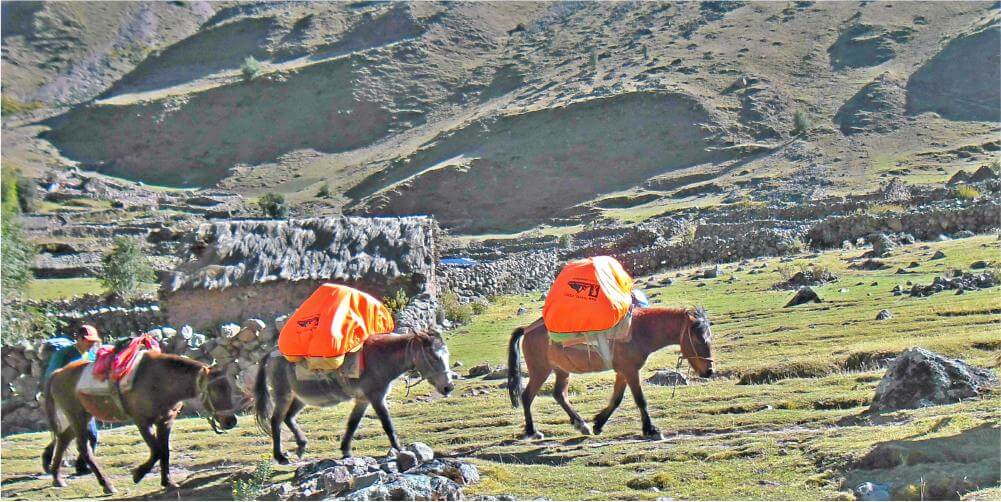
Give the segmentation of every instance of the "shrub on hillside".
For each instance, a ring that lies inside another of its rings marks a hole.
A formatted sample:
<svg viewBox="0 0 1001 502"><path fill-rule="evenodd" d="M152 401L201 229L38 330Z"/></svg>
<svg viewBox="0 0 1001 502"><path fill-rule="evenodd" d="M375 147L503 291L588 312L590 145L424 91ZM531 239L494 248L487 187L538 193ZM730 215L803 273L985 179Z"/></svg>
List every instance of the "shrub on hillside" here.
<svg viewBox="0 0 1001 502"><path fill-rule="evenodd" d="M563 249L567 249L571 247L573 243L573 239L572 235L568 234L564 234L559 237L558 241L559 247Z"/></svg>
<svg viewBox="0 0 1001 502"><path fill-rule="evenodd" d="M797 110L794 115L793 120L793 135L798 136L805 134L812 128L812 122L808 114L803 110Z"/></svg>
<svg viewBox="0 0 1001 502"><path fill-rule="evenodd" d="M470 322L474 313L472 306L462 304L459 300L458 296L452 291L446 291L440 299L440 307L445 318L457 324L464 324Z"/></svg>
<svg viewBox="0 0 1001 502"><path fill-rule="evenodd" d="M153 282L156 278L155 274L137 240L125 237L120 237L115 239L112 251L102 258L102 268L98 275L100 282L111 292L126 300L130 299L138 294L143 283Z"/></svg>
<svg viewBox="0 0 1001 502"><path fill-rule="evenodd" d="M485 313L489 309L489 305L487 301L482 300L473 303L471 307L473 314L480 315Z"/></svg>
<svg viewBox="0 0 1001 502"><path fill-rule="evenodd" d="M288 216L289 212L285 197L283 194L270 192L265 194L258 199L258 204L262 212L266 217L273 218L284 218Z"/></svg>
<svg viewBox="0 0 1001 502"><path fill-rule="evenodd" d="M316 195L318 197L323 198L327 198L331 196L331 189L329 183L325 182L320 188Z"/></svg>
<svg viewBox="0 0 1001 502"><path fill-rule="evenodd" d="M384 305L394 314L395 314L402 310L409 302L409 297L404 289L400 289L391 297L384 297L383 300Z"/></svg>
<svg viewBox="0 0 1001 502"><path fill-rule="evenodd" d="M244 81L250 81L258 77L263 71L263 65L252 56L247 56L241 66L241 71Z"/></svg>
<svg viewBox="0 0 1001 502"><path fill-rule="evenodd" d="M969 185L963 185L956 187L955 192L956 196L961 199L972 200L980 197L981 193L977 188Z"/></svg>
<svg viewBox="0 0 1001 502"><path fill-rule="evenodd" d="M2 232L0 239L0 256L2 260L0 267L0 286L3 290L5 299L19 296L27 284L33 277L30 266L34 258L35 248L27 240L20 226L19 217L21 213L19 174L9 169L4 169L0 190L0 207L0 221Z"/></svg>

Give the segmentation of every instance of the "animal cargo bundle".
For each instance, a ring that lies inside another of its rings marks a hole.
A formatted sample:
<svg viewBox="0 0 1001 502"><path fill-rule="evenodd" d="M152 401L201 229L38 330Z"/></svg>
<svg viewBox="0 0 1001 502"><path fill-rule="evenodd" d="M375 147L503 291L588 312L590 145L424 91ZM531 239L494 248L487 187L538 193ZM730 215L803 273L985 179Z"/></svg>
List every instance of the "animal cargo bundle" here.
<svg viewBox="0 0 1001 502"><path fill-rule="evenodd" d="M633 279L614 258L607 256L597 256L569 262L557 276L546 298L543 310L543 320L552 340L565 346L578 345L593 346L600 354L608 366L611 361L610 341L622 341L628 336L633 302Z"/></svg>
<svg viewBox="0 0 1001 502"><path fill-rule="evenodd" d="M393 332L395 326L392 314L381 302L369 294L344 285L324 283L294 312L280 332L278 343L279 352L290 362L295 363L305 360L311 371L331 371L339 369L344 362L345 356L358 351L369 336Z"/></svg>

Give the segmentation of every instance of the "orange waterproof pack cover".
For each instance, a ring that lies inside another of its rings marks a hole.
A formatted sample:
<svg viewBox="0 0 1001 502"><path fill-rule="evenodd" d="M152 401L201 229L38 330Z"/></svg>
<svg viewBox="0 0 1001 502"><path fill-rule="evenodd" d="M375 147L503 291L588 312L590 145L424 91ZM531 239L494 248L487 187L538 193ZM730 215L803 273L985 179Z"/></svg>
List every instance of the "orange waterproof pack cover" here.
<svg viewBox="0 0 1001 502"><path fill-rule="evenodd" d="M547 330L553 333L570 333L605 330L614 326L628 314L631 304L631 293L633 286L633 280L625 271L618 261L608 256L597 256L570 262L566 265L555 280L546 298L543 310L543 317Z"/></svg>
<svg viewBox="0 0 1001 502"><path fill-rule="evenodd" d="M334 358L342 356L359 348L370 335L392 332L395 326L392 314L379 300L359 290L341 285L327 283L322 285L302 304L288 320L279 335L278 344L279 351L286 357Z"/></svg>

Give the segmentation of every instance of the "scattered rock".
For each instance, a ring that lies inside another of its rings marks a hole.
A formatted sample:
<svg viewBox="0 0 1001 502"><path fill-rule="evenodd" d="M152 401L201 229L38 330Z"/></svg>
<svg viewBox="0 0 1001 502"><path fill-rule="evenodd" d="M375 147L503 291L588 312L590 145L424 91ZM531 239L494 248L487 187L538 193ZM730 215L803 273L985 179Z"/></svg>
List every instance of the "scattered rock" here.
<svg viewBox="0 0 1001 502"><path fill-rule="evenodd" d="M434 452L432 448L426 444L421 442L416 442L406 447L407 450L415 454L417 458L420 462L424 462L432 460L434 457Z"/></svg>
<svg viewBox="0 0 1001 502"><path fill-rule="evenodd" d="M997 378L992 371L971 366L960 360L948 358L920 348L910 348L895 359L877 387L870 410L874 412L883 412L955 403L961 400L978 396L983 391L998 384Z"/></svg>
<svg viewBox="0 0 1001 502"><path fill-rule="evenodd" d="M931 284L925 285L914 284L910 292L911 296L918 297L925 297L946 290L956 290L960 291L969 290L975 290L997 286L999 283L999 277L992 273L986 273L976 274L971 272L955 271L953 277L949 278L940 276L936 276Z"/></svg>
<svg viewBox="0 0 1001 502"><path fill-rule="evenodd" d="M945 258L946 254L942 251L938 250L932 255L931 260L935 260Z"/></svg>
<svg viewBox="0 0 1001 502"><path fill-rule="evenodd" d="M887 320L892 318L892 313L888 310L884 309L879 311L876 317L876 320Z"/></svg>
<svg viewBox="0 0 1001 502"><path fill-rule="evenodd" d="M412 452L404 450L400 452L396 455L396 461L399 472L405 472L418 465L417 455Z"/></svg>
<svg viewBox="0 0 1001 502"><path fill-rule="evenodd" d="M811 302L818 303L822 302L821 298L809 287L801 287L796 293L790 301L784 307L791 307Z"/></svg>
<svg viewBox="0 0 1001 502"><path fill-rule="evenodd" d="M490 374L494 369L488 364L484 363L470 367L467 373L467 377L472 378L478 377Z"/></svg>
<svg viewBox="0 0 1001 502"><path fill-rule="evenodd" d="M975 270L988 268L989 264L989 262L983 260L979 260L974 262L970 265L970 268Z"/></svg>
<svg viewBox="0 0 1001 502"><path fill-rule="evenodd" d="M880 233L869 234L866 239L872 246L872 250L871 255L878 258L887 256L894 246L894 244L886 234Z"/></svg>
<svg viewBox="0 0 1001 502"><path fill-rule="evenodd" d="M689 382L687 378L683 373L673 370L658 370L646 380L649 384L665 386L684 385L688 385Z"/></svg>
<svg viewBox="0 0 1001 502"><path fill-rule="evenodd" d="M859 500L866 501L884 501L892 499L890 492L892 485L890 484L881 484L870 482L863 482L854 489L855 493Z"/></svg>

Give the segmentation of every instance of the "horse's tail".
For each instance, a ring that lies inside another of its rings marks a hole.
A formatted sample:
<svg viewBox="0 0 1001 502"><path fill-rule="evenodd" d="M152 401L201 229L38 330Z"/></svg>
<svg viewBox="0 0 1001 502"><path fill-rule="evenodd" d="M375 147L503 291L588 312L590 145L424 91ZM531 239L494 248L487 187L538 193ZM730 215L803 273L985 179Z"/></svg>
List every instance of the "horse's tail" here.
<svg viewBox="0 0 1001 502"><path fill-rule="evenodd" d="M269 393L267 378L268 372L268 363L271 356L271 352L267 352L262 359L258 368L254 387L255 401L255 412L257 424L262 432L268 436L271 437L270 416L272 413L272 406L271 397Z"/></svg>
<svg viewBox="0 0 1001 502"><path fill-rule="evenodd" d="M508 389L512 407L518 407L521 403L522 386L521 367L521 348L519 342L525 333L525 328L518 327L512 333L509 341L508 354Z"/></svg>

